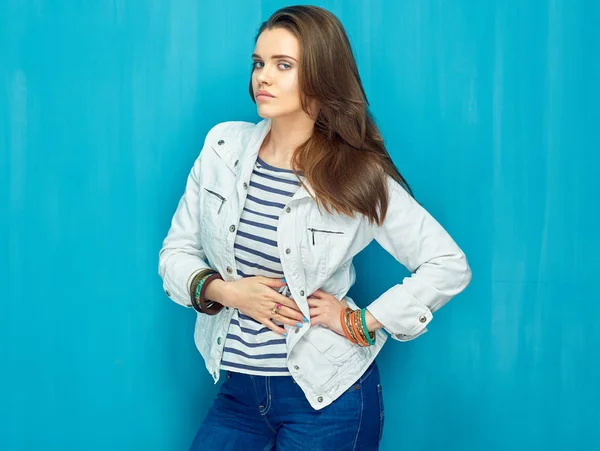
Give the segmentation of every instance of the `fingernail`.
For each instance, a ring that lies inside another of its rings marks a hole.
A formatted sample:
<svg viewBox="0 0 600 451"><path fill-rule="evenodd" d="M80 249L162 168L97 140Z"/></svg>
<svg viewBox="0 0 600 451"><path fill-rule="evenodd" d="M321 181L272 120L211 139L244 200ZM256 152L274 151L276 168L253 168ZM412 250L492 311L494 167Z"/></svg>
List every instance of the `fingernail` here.
<svg viewBox="0 0 600 451"><path fill-rule="evenodd" d="M284 283L286 283L286 281L285 277L280 280Z"/></svg>
<svg viewBox="0 0 600 451"><path fill-rule="evenodd" d="M309 322L308 318L304 317L303 320L306 324L307 323Z"/></svg>
<svg viewBox="0 0 600 451"><path fill-rule="evenodd" d="M287 333L285 331L282 335L282 336L287 337Z"/></svg>
<svg viewBox="0 0 600 451"><path fill-rule="evenodd" d="M299 322L297 322L296 324L296 328L297 327L299 328L303 326L303 324Z"/></svg>

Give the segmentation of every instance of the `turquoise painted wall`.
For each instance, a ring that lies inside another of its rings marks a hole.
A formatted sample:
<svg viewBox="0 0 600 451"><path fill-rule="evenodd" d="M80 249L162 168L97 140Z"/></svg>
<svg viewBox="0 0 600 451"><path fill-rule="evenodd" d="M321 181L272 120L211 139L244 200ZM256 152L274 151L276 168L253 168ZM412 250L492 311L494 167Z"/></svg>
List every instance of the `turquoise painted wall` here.
<svg viewBox="0 0 600 451"><path fill-rule="evenodd" d="M163 294L157 271L157 254L194 159L210 126L223 120L258 120L246 90L254 32L261 22L285 1L171 2L87 2L0 1L0 283L0 450L186 450L217 389L204 369L192 341L193 312L176 306ZM418 199L443 223L468 255L475 275L470 288L437 314L428 334L409 344L388 343L380 358L387 413L382 449L415 451L548 450L600 449L600 345L598 277L600 210L599 192L600 6L594 1L348 0L315 2L340 16L351 38L371 106L394 159L415 190ZM404 270L377 246L370 246L356 261L359 279L351 295L364 305L404 275Z"/></svg>

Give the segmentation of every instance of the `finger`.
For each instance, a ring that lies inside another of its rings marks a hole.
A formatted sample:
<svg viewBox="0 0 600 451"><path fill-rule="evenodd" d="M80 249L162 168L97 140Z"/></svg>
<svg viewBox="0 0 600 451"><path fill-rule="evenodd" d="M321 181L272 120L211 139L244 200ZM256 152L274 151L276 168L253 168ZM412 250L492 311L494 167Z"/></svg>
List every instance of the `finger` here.
<svg viewBox="0 0 600 451"><path fill-rule="evenodd" d="M316 317L321 315L323 312L318 309L312 309L311 308L310 313L311 320Z"/></svg>
<svg viewBox="0 0 600 451"><path fill-rule="evenodd" d="M322 303L322 301L315 298L308 298L307 300L309 307L317 307L321 305Z"/></svg>
<svg viewBox="0 0 600 451"><path fill-rule="evenodd" d="M306 323L289 318L286 318L279 315L278 315L273 318L280 322L288 326L293 327L303 327Z"/></svg>
<svg viewBox="0 0 600 451"><path fill-rule="evenodd" d="M273 331L281 335L282 335L286 332L284 328L277 325L269 318L265 320L261 323Z"/></svg>
<svg viewBox="0 0 600 451"><path fill-rule="evenodd" d="M276 292L272 292L274 293L270 293L270 301L272 301L276 303L280 303L300 313L302 312L294 300L289 298L288 297Z"/></svg>
<svg viewBox="0 0 600 451"><path fill-rule="evenodd" d="M292 321L289 323L285 323L291 325L296 326L298 322L303 323L304 317L303 313L297 311L286 306L282 306L276 319L283 321L284 319Z"/></svg>
<svg viewBox="0 0 600 451"><path fill-rule="evenodd" d="M286 285L287 283L282 279L269 278L261 276L256 277L260 283L264 285L268 286L272 288L280 288Z"/></svg>
<svg viewBox="0 0 600 451"><path fill-rule="evenodd" d="M319 299L324 297L324 296L328 294L324 291L320 289L319 289L310 295L312 296Z"/></svg>

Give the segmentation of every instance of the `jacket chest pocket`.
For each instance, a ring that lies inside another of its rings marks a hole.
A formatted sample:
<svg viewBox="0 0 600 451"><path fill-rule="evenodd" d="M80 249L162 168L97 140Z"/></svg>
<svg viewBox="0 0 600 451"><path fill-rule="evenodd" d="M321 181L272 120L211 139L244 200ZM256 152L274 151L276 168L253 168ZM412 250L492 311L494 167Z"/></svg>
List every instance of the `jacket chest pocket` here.
<svg viewBox="0 0 600 451"><path fill-rule="evenodd" d="M207 212L216 212L216 214L220 214L223 206L227 199L215 189L212 189L204 187L205 197L205 203Z"/></svg>
<svg viewBox="0 0 600 451"><path fill-rule="evenodd" d="M213 238L218 235L219 231L223 229L224 213L223 211L228 201L227 198L227 194L221 189L217 187L202 187L200 195L200 209L201 215L200 219L201 225L201 235L205 238Z"/></svg>
<svg viewBox="0 0 600 451"><path fill-rule="evenodd" d="M335 229L330 227L312 226L307 226L303 234L301 244L302 263L307 271L323 274L327 272L329 257L333 248L338 247L343 244L344 231Z"/></svg>

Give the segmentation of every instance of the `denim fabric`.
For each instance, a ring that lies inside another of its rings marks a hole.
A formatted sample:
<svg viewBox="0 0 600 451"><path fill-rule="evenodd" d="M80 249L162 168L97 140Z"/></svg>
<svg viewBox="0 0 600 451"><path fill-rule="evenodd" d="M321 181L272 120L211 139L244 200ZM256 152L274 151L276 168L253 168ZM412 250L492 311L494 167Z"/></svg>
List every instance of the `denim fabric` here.
<svg viewBox="0 0 600 451"><path fill-rule="evenodd" d="M347 303L353 309L359 308L347 294L358 276L351 260L374 240L412 274L407 278L404 270L399 271L393 286L367 304L360 303L385 327L376 331L376 344L364 348L353 344L344 337L318 325L309 324L300 328L286 325L287 368L313 408L319 410L334 402L366 369L376 357L389 336L398 341L412 340L426 332L435 312L465 288L471 280L471 271L465 255L443 227L391 177L386 176L389 201L384 221L380 224L368 222L362 214L350 216L323 211L314 198L315 194L306 179L285 206L277 222L277 244L281 265L289 292L305 317L311 318L308 300L311 294L320 289ZM190 284L196 271L210 268L216 271L228 282L239 280L234 250L237 228L246 202L250 179L261 147L271 128L270 118L256 124L245 122L225 122L213 127L206 137L203 148L191 169L184 191L159 254L159 272L166 295L177 303L191 308ZM197 314L194 335L195 344L215 382L219 380L227 333L235 310L227 307L215 315Z"/></svg>
<svg viewBox="0 0 600 451"><path fill-rule="evenodd" d="M190 451L306 451L344 451L348 450L365 451L378 450L383 429L384 413L381 384L377 364L373 363L358 381L331 404L320 410L312 409L302 390L294 381L293 376L255 376L227 371L227 376L211 408L199 429L191 447Z"/></svg>

